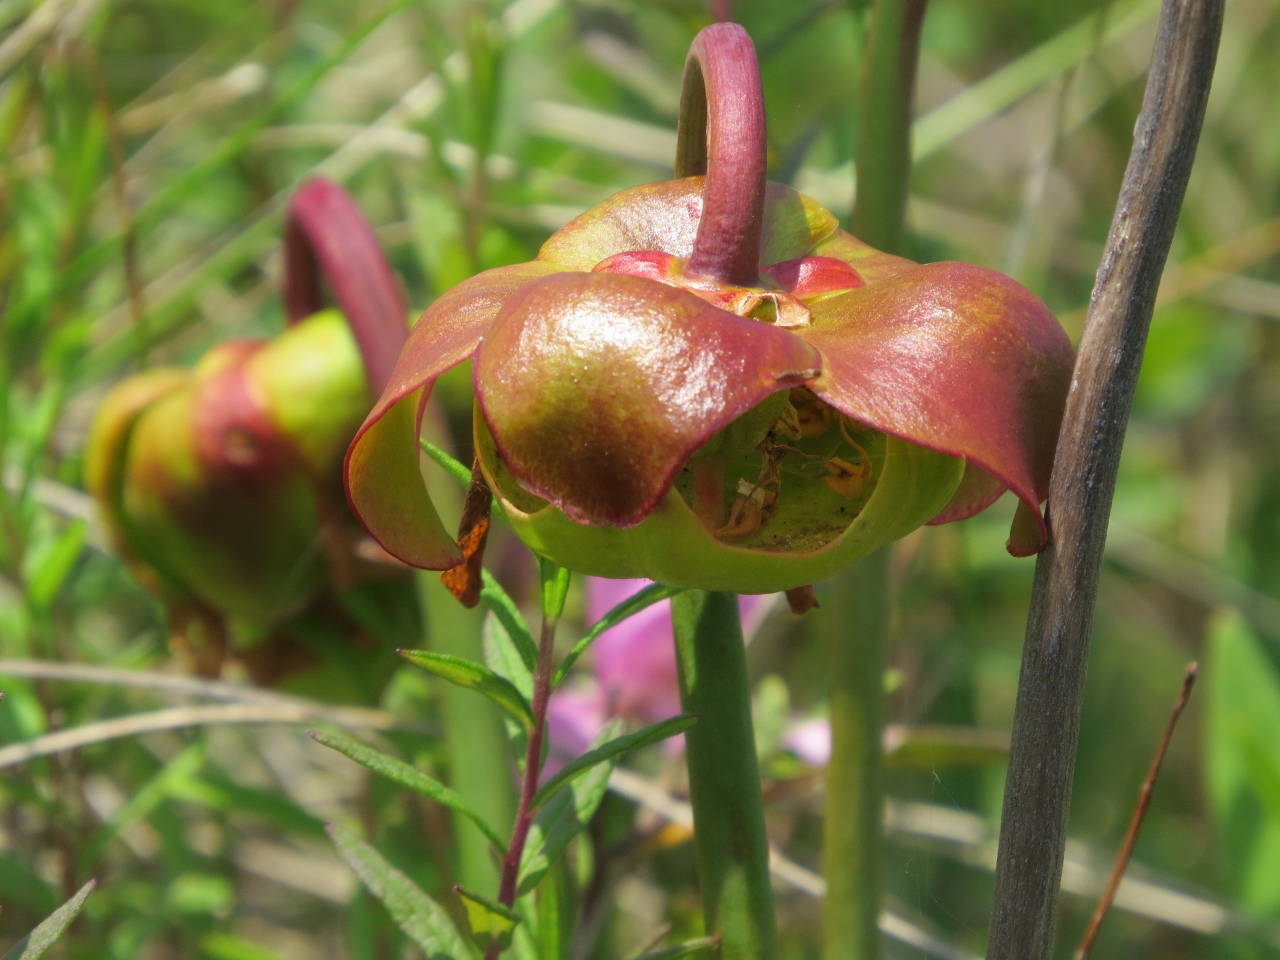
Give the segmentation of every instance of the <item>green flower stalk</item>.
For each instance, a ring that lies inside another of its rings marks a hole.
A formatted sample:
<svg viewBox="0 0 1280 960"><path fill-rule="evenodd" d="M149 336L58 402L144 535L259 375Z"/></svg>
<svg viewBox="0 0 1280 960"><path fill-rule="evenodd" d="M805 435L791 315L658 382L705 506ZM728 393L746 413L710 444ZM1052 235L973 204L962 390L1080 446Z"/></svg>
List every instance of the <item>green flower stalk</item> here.
<svg viewBox="0 0 1280 960"><path fill-rule="evenodd" d="M729 594L799 590L848 566L921 525L971 517L1010 488L1022 501L1008 544L1015 556L1035 553L1048 539L1042 504L1074 356L1065 332L1035 295L999 273L962 263L919 264L878 251L840 229L835 217L809 198L766 179L765 119L756 52L741 26L718 22L697 35L686 63L674 180L623 190L552 235L533 262L487 271L451 289L427 310L412 332L384 391L348 451L345 480L352 509L387 552L414 566L447 571L459 597L476 574L491 493L507 523L535 552L567 568L603 577L641 577L697 590L675 604L683 708L702 717L687 737L698 859L708 933L719 935L726 960L776 956L764 823L736 605ZM458 545L443 527L418 469L419 439L425 402L437 377L470 358L474 364L476 464Z"/></svg>

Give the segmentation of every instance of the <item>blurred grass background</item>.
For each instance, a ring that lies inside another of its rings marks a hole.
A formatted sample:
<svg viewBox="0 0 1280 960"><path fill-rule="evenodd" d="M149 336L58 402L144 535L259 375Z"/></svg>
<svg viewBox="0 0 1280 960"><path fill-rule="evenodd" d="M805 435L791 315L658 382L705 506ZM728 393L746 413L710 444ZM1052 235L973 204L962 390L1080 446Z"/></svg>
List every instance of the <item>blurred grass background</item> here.
<svg viewBox="0 0 1280 960"><path fill-rule="evenodd" d="M145 365L192 362L213 342L281 330L279 231L284 199L312 172L344 182L374 224L416 310L474 271L531 258L550 231L619 188L669 176L682 58L708 13L696 0L370 0L0 0L0 451L0 655L172 674L180 668L163 611L103 547L80 488L82 449L92 411L112 381ZM1280 112L1280 3L1231 0L1202 142L1158 304L1122 465L1100 594L1071 821L1061 927L1063 957L1083 929L1189 658L1206 666L1162 777L1127 886L1095 957L1280 957ZM442 889L451 841L446 817L311 744L299 727L226 724L151 733L10 766L0 781L0 947L8 946L90 875L101 883L66 950L74 958L381 959L407 955L399 935L323 842L323 819L355 822L426 889ZM1154 31L1157 0L1048 4L991 0L931 0L924 30L909 228L918 260L961 259L1003 269L1041 294L1076 338L1126 160ZM1011 503L973 520L918 532L897 547L891 720L899 725L1008 731L1033 564L1003 552ZM945 736L898 756L890 782L888 904L964 956L982 953L1003 771L998 755L965 753ZM856 0L739 1L734 12L758 44L767 95L772 172L848 218L864 11ZM410 591L393 587L335 617L319 609L292 636L308 656L283 688L324 703L379 707L380 736L429 770L444 763L434 731L435 689L390 656L419 632ZM691 850L675 843L651 855L617 855L599 897L603 934L593 956L627 956L665 922L696 929ZM175 698L153 687L27 679L1 667L0 746L165 705ZM813 623L776 611L751 649L764 731L785 717L821 716L826 681ZM817 869L821 778L763 738L773 838L794 861ZM778 903L787 957L817 957L817 899L780 885ZM611 797L593 834L598 858L633 827L631 803ZM518 592L523 561L499 543L495 568ZM441 384L446 403L469 416L467 376ZM891 942L890 957L931 955Z"/></svg>

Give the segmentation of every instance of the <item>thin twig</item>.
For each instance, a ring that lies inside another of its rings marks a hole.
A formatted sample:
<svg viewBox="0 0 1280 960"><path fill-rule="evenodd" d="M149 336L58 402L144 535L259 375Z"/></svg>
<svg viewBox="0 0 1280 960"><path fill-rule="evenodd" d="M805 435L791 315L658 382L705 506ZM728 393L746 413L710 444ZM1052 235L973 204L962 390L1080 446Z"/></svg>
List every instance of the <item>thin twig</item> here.
<svg viewBox="0 0 1280 960"><path fill-rule="evenodd" d="M1125 429L1160 280L1172 240L1202 124L1222 24L1224 0L1165 0L1133 147L1089 311L1066 409L1048 498L1053 542L1038 559L1019 686L1003 812L988 960L1046 960L1051 951L1088 650L1099 573Z"/></svg>
<svg viewBox="0 0 1280 960"><path fill-rule="evenodd" d="M329 708L298 704L219 704L168 708L91 723L43 735L32 740L0 748L0 770L30 760L122 738L156 732L190 727L232 724L285 724L327 722L338 726L365 729L388 730L398 726L393 717L381 711L359 708Z"/></svg>
<svg viewBox="0 0 1280 960"><path fill-rule="evenodd" d="M1133 852L1154 793L1154 786L1177 723L1187 703L1199 671L1199 664L1194 661L1188 665L1181 688L1143 784L1122 845L1106 887L1075 954L1075 960L1085 960L1091 951L1102 924L1111 907Z"/></svg>

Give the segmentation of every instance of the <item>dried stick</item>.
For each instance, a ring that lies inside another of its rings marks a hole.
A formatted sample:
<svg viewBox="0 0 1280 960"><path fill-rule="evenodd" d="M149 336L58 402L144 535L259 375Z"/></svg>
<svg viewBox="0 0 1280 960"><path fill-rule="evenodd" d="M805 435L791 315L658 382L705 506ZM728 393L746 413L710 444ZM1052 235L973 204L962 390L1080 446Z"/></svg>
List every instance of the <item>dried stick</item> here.
<svg viewBox="0 0 1280 960"><path fill-rule="evenodd" d="M1044 960L1050 956L1080 718L1086 662L1099 573L1123 437L1159 283L1182 202L1203 119L1223 17L1223 0L1164 0L1142 110L1111 230L1091 301L1058 446L1049 497L1053 542L1038 559L1023 657L1003 811L993 909L987 956L991 960Z"/></svg>
<svg viewBox="0 0 1280 960"><path fill-rule="evenodd" d="M1092 916L1088 927L1075 953L1075 960L1086 960L1093 947L1103 922L1111 907L1133 852L1154 793L1154 786L1177 723L1187 703L1199 671L1199 664L1194 661L1188 665L1181 688L1143 784L1122 845L1106 887Z"/></svg>

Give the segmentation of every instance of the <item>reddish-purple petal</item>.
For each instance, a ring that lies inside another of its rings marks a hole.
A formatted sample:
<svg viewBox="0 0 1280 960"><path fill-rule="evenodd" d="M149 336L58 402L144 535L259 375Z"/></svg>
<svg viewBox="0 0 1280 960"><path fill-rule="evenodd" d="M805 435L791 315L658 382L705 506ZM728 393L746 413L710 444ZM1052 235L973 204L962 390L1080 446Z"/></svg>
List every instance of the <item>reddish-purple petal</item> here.
<svg viewBox="0 0 1280 960"><path fill-rule="evenodd" d="M961 457L1015 492L1034 514L1037 528L1032 537L1014 537L1010 550L1019 554L1041 548L1048 536L1038 505L1045 498L1074 356L1068 337L1041 301L1015 281L985 268L956 263L935 263L907 269L854 291L812 304L814 324L795 332L822 352L824 372L809 387L842 412L879 430L942 453ZM995 487L976 475L959 493L969 502L951 504L941 515L965 516L990 496Z"/></svg>
<svg viewBox="0 0 1280 960"><path fill-rule="evenodd" d="M558 263L566 268L587 271L609 256L630 251L652 250L687 259L692 253L702 211L704 177L690 177L677 180L653 183L624 190L586 211L554 234L541 248L538 259ZM762 265L803 256L837 230L836 218L814 201L781 184L768 183L766 189L760 258Z"/></svg>
<svg viewBox="0 0 1280 960"><path fill-rule="evenodd" d="M476 353L473 381L486 420L507 467L528 489L556 504L575 521L622 527L638 525L667 493L684 464L714 433L776 391L801 383L818 372L818 354L790 331L727 313L687 292L646 279L626 275L564 273L538 281L513 296L499 314Z"/></svg>
<svg viewBox="0 0 1280 960"><path fill-rule="evenodd" d="M462 558L451 536L444 529L421 478L418 466L419 390L428 393L437 376L469 357L503 304L524 287L561 269L554 265L537 261L491 270L463 282L445 293L425 312L413 330L384 391L349 447L344 471L348 499L354 513L386 552L411 565L431 569L446 569Z"/></svg>

